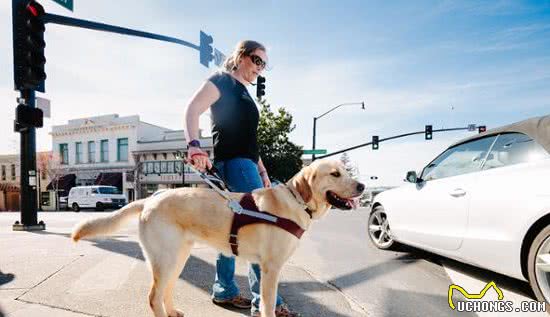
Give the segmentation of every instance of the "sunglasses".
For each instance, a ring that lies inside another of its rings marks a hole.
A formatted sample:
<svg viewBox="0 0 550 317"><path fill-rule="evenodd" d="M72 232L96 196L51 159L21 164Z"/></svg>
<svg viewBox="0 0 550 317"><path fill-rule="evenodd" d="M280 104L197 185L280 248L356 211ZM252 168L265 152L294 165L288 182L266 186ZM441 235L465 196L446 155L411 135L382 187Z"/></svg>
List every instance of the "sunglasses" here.
<svg viewBox="0 0 550 317"><path fill-rule="evenodd" d="M263 70L266 66L266 62L260 57L256 55L252 54L253 55L249 55L249 56L251 60L255 65L260 66Z"/></svg>

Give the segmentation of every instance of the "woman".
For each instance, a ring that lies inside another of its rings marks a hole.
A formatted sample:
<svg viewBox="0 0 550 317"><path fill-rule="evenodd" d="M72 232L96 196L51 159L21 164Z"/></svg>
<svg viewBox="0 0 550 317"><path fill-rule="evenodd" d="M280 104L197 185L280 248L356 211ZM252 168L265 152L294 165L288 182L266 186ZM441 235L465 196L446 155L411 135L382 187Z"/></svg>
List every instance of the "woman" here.
<svg viewBox="0 0 550 317"><path fill-rule="evenodd" d="M200 147L198 131L199 116L208 109L211 109L214 161L214 165L224 179L229 189L235 192L250 192L258 188L271 186L268 174L259 155L257 137L259 113L255 103L245 87L253 82L265 68L267 61L266 48L256 41L241 41L224 63L224 70L216 73L210 77L195 94L188 105L185 117L188 146L188 160L200 170L213 167L207 155ZM242 308L251 308L251 316L259 316L260 286L260 269L258 264L251 265L249 271L249 284L253 297L252 301L241 296L235 280L235 258L218 254L216 266L216 274L212 297L214 303ZM299 315L288 310L277 295L276 317L293 317Z"/></svg>

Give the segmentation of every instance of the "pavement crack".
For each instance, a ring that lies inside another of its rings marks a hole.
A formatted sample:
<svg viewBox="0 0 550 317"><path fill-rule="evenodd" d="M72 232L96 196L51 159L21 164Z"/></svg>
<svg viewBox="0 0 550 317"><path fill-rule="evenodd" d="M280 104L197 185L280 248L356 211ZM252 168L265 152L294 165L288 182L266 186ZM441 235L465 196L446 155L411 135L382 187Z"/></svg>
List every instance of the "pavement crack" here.
<svg viewBox="0 0 550 317"><path fill-rule="evenodd" d="M70 265L79 260L82 256L78 256L78 257L72 260L71 262L67 263L57 270L51 274L35 285L28 289L22 294L18 296L15 300L21 300L19 299L49 279L55 275L66 267Z"/></svg>
<svg viewBox="0 0 550 317"><path fill-rule="evenodd" d="M289 265L302 270L308 274L311 278L320 283L326 286L326 287L339 293L344 297L350 306L350 308L359 313L365 316L369 316L367 309L356 299L352 296L347 294L339 287L331 281L324 280L318 277L311 271L305 268L290 262L287 264Z"/></svg>
<svg viewBox="0 0 550 317"><path fill-rule="evenodd" d="M88 316L97 317L106 317L108 316L102 315L95 315L80 311L67 308L48 304L20 299L17 298L16 300L27 304L33 304L61 310L84 315Z"/></svg>

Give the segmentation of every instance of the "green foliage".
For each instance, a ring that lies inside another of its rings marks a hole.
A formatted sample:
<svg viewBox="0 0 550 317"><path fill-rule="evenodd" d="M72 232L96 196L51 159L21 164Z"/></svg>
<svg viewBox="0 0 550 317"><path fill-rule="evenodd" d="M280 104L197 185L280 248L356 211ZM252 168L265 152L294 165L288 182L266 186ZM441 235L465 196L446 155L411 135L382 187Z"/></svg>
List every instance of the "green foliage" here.
<svg viewBox="0 0 550 317"><path fill-rule="evenodd" d="M343 164L346 170L351 176L353 178L357 180L359 180L359 175L360 173L358 167L353 165L350 158L349 157L345 151L340 158L340 160ZM372 199L370 191L369 192L368 187L362 195L361 195L359 203L360 206L368 206L370 202Z"/></svg>
<svg viewBox="0 0 550 317"><path fill-rule="evenodd" d="M261 106L258 133L258 139L260 155L270 177L279 181L285 182L297 173L302 167L302 162L301 157L303 148L289 141L289 134L296 128L292 121L292 115L283 108L279 108L276 113L271 110L269 105L265 99L259 102Z"/></svg>
<svg viewBox="0 0 550 317"><path fill-rule="evenodd" d="M346 170L352 178L357 179L358 177L358 168L352 165L351 161L346 151L341 155L340 159Z"/></svg>

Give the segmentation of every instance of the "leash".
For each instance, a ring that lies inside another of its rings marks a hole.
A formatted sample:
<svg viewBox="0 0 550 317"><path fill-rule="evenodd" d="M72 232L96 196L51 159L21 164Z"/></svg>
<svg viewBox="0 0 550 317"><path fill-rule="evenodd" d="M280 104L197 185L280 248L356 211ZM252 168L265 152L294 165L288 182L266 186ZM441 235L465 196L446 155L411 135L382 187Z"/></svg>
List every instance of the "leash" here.
<svg viewBox="0 0 550 317"><path fill-rule="evenodd" d="M258 212L246 209L241 206L240 203L234 200L229 197L227 189L225 190L220 189L217 185L213 183L205 173L201 172L192 165L187 162L190 169L201 177L201 179L207 183L212 189L228 201L228 206L234 213L238 214L242 214L276 223L278 218L274 216L267 215L263 213ZM217 175L216 171L209 170L209 172L212 176L225 185L222 179ZM187 160L183 161L186 162Z"/></svg>

